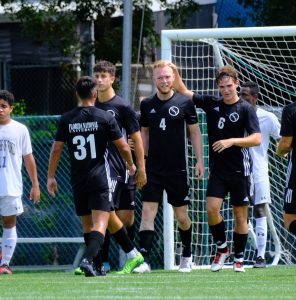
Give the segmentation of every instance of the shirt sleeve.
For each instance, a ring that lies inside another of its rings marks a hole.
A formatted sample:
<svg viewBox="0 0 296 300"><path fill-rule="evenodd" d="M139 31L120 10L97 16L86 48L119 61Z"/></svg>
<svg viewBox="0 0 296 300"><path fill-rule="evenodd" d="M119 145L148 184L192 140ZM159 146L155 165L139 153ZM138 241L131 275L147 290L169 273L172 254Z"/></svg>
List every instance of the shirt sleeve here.
<svg viewBox="0 0 296 300"><path fill-rule="evenodd" d="M115 118L111 115L109 115L109 119L108 122L110 134L109 138L111 141L119 139L122 137L122 134L117 123Z"/></svg>
<svg viewBox="0 0 296 300"><path fill-rule="evenodd" d="M22 151L22 155L24 156L32 153L32 148L30 136L28 128L25 125L23 128L23 134Z"/></svg>
<svg viewBox="0 0 296 300"><path fill-rule="evenodd" d="M186 123L190 125L198 123L198 119L195 106L191 100L186 100L185 105L185 117Z"/></svg>
<svg viewBox="0 0 296 300"><path fill-rule="evenodd" d="M67 138L67 131L65 129L65 124L63 116L60 118L60 122L59 120L57 130L55 137L55 141L66 142Z"/></svg>
<svg viewBox="0 0 296 300"><path fill-rule="evenodd" d="M136 112L129 106L127 106L125 110L125 121L124 119L125 124L124 128L126 129L127 133L127 134L131 134L140 130L139 122L137 116Z"/></svg>
<svg viewBox="0 0 296 300"><path fill-rule="evenodd" d="M289 137L294 136L294 128L292 111L291 111L289 106L285 106L287 107L284 107L282 114L281 128L280 132L281 136Z"/></svg>

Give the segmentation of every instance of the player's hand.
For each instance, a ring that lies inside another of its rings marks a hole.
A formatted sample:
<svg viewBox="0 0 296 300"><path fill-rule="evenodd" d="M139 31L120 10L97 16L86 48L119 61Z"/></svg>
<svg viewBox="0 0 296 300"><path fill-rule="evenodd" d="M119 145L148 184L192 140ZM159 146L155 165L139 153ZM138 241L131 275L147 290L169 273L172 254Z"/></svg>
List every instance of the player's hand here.
<svg viewBox="0 0 296 300"><path fill-rule="evenodd" d="M144 169L138 169L136 175L136 187L137 189L141 189L147 182L147 178L146 173Z"/></svg>
<svg viewBox="0 0 296 300"><path fill-rule="evenodd" d="M131 165L132 166L127 165L127 166L129 173L130 176L134 175L136 172L136 168L135 164Z"/></svg>
<svg viewBox="0 0 296 300"><path fill-rule="evenodd" d="M29 195L30 201L31 199L34 203L38 203L40 200L40 190L39 186L32 186L30 193L30 197Z"/></svg>
<svg viewBox="0 0 296 300"><path fill-rule="evenodd" d="M55 197L55 194L58 190L56 179L54 177L52 178L48 178L47 183L47 189L49 193L51 196Z"/></svg>
<svg viewBox="0 0 296 300"><path fill-rule="evenodd" d="M205 171L204 169L204 165L203 161L200 161L196 163L195 168L195 175L197 178L198 179L202 179L204 176Z"/></svg>
<svg viewBox="0 0 296 300"><path fill-rule="evenodd" d="M212 147L214 151L220 153L224 150L232 146L233 146L233 139L223 139L225 140L220 140L213 143Z"/></svg>

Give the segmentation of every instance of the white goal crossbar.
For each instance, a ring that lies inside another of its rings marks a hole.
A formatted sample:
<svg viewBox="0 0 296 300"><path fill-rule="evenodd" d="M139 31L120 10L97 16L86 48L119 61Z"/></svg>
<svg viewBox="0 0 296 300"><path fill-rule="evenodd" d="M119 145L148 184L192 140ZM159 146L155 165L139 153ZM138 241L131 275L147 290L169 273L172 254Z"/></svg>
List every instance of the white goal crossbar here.
<svg viewBox="0 0 296 300"><path fill-rule="evenodd" d="M232 64L239 73L241 82L248 81L254 81L258 83L260 90L260 98L257 104L271 111L280 118L282 107L296 100L296 26L276 26L272 27L228 28L200 29L163 30L161 34L161 59L171 61L177 65L183 80L189 89L205 94L219 95L215 83L215 73L221 65ZM270 265L275 265L279 263L292 264L296 262L296 248L295 239L284 229L282 217L283 192L285 183L286 161L277 157L275 153L276 142L270 144L269 156L271 191L272 202L267 210L267 216L269 232L267 249ZM190 145L188 145L188 164L191 169L191 188L190 195L193 208L190 212L193 223L193 260L197 267L204 267L210 263L215 251L215 246L208 231L205 207L205 200L206 180L197 183L193 174L194 159ZM164 269L174 269L180 256L180 242L172 209L164 198ZM232 240L233 219L231 209L224 204L223 211L223 218L228 218L229 227L227 231L228 240ZM199 112L199 121L204 139L204 153L208 154L205 115ZM251 265L257 248L248 241L246 259ZM205 157L206 162L209 157Z"/></svg>

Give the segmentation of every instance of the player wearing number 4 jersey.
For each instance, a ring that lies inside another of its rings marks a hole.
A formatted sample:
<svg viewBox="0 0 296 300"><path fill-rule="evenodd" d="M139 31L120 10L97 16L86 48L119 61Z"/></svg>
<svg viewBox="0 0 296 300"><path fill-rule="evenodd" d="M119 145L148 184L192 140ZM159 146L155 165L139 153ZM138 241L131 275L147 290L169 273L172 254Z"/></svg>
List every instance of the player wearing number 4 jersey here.
<svg viewBox="0 0 296 300"><path fill-rule="evenodd" d="M172 205L178 224L183 250L179 270L181 272L190 272L192 260L191 253L191 244L192 224L187 212L188 198L187 168L186 157L186 148L187 129L189 134L197 160L196 171L196 175L199 179L203 176L204 172L201 134L198 125L196 111L193 104L185 97L174 92L172 88L174 77L172 68L164 61L159 61L154 64L153 76L157 89L157 93L141 102L141 130L145 153L147 156L146 164L147 176L147 184L143 187L142 196L143 205L140 229L140 250L144 257L145 263L133 271L138 272L147 272L151 271L149 256L152 245L152 241L154 233L154 220L158 210L158 206L162 203L163 190L167 190L168 202Z"/></svg>
<svg viewBox="0 0 296 300"><path fill-rule="evenodd" d="M127 164L130 174L133 175L136 168L133 162L130 149L123 137L113 116L93 106L97 96L95 79L86 76L79 79L76 86L76 94L83 105L64 114L61 118L55 140L51 151L48 172L47 188L50 194L54 197L57 190L57 183L54 177L62 151L64 143L67 143L71 166L71 181L76 211L77 215L81 217L86 247L85 256L80 265L80 269L84 272L85 276L89 276L106 275L99 256L97 255L101 249L104 239L105 232L107 227L114 236L116 240L127 254L129 258L122 273L129 273L137 266L142 263L143 258L136 250L127 235L125 229L113 210L113 204L110 190L111 190L109 169L106 150L108 142L113 142Z"/></svg>
<svg viewBox="0 0 296 300"><path fill-rule="evenodd" d="M195 94L187 89L183 83L176 68L173 64L176 78L174 85L178 91L187 96L191 97L196 107L202 108L206 112L210 154L210 162L209 160L210 173L207 190L207 206L208 224L214 240L217 246L217 254L211 266L211 271L219 271L223 266L226 258L228 258L230 252L227 245L224 222L220 210L225 196L230 192L230 202L233 208L235 223L233 236L234 250L234 271L241 272L245 271L243 267L244 253L248 235L248 212L249 198L251 193L250 184L252 166L248 147L260 145L261 139L261 135L257 116L254 108L248 103L237 96L237 90L239 83L238 74L232 66L225 66L219 69L216 75L216 83L221 94L222 98L218 99L212 96L206 95L202 96Z"/></svg>

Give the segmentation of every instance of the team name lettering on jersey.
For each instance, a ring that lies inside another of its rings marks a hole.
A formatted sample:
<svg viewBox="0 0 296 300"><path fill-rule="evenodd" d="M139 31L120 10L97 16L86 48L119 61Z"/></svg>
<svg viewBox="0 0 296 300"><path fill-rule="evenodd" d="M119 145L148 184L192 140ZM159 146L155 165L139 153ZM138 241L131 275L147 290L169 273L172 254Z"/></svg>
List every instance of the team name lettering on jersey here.
<svg viewBox="0 0 296 300"><path fill-rule="evenodd" d="M84 123L77 123L69 124L69 133L76 132L82 132L97 131L99 126L97 122L86 122Z"/></svg>
<svg viewBox="0 0 296 300"><path fill-rule="evenodd" d="M15 150L16 145L12 142L8 140L0 140L0 151L4 151L8 149L9 152L13 155L15 155L16 148Z"/></svg>

